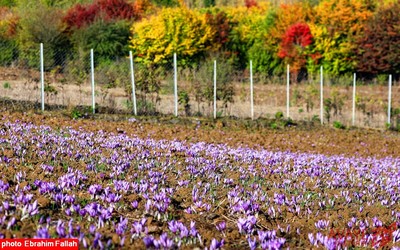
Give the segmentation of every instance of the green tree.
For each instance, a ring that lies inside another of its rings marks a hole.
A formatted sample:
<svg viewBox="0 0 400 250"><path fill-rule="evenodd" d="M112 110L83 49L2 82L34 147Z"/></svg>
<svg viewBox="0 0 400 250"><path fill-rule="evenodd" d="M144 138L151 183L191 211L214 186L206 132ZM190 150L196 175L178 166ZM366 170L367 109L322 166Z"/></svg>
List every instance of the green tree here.
<svg viewBox="0 0 400 250"><path fill-rule="evenodd" d="M6 7L12 7L16 5L16 1L14 0L0 0L0 6L3 7L3 6Z"/></svg>
<svg viewBox="0 0 400 250"><path fill-rule="evenodd" d="M17 34L17 39L20 55L20 60L27 65L31 67L39 67L39 44L43 42L45 50L45 68L50 69L56 65L63 62L65 56L70 47L67 38L63 32L62 25L62 10L52 7L47 6L40 1L25 1L19 0L17 4L17 12L20 17Z"/></svg>
<svg viewBox="0 0 400 250"><path fill-rule="evenodd" d="M74 31L74 32L71 36L72 43L76 52L82 51L86 57L87 57L91 49L93 49L95 54L96 62L111 61L123 56L128 56L128 42L130 33L129 28L130 24L126 21L109 22L99 19L91 25Z"/></svg>

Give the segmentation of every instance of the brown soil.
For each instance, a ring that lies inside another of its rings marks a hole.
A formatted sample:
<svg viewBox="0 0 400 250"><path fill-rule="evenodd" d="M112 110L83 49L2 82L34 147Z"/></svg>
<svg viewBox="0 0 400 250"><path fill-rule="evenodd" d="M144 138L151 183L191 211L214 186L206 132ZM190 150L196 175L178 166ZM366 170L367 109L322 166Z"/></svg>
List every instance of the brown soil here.
<svg viewBox="0 0 400 250"><path fill-rule="evenodd" d="M263 128L260 122L233 120L214 120L195 118L188 119L168 118L152 118L146 117L138 118L138 122L129 122L127 116L109 115L98 115L89 119L81 119L73 120L66 116L56 112L48 112L44 115L29 112L24 114L20 113L3 114L7 119L31 122L38 125L48 125L58 128L68 126L93 131L103 130L110 132L123 132L144 138L150 137L156 139L174 139L192 142L202 141L212 143L221 143L233 146L247 146L253 148L263 148L274 151L284 151L314 153L329 155L357 156L364 157L372 156L380 158L389 156L394 157L400 157L400 133L391 131L371 129L336 129L328 125L322 127L317 123L301 124L279 129Z"/></svg>
<svg viewBox="0 0 400 250"><path fill-rule="evenodd" d="M180 140L190 142L202 142L219 143L235 146L247 146L253 148L264 148L274 151L312 152L330 155L389 157L400 157L400 134L388 131L357 129L343 130L334 129L328 126L323 127L316 124L303 124L280 129L265 129L260 122L229 120L221 120L162 118L152 118L140 117L135 121L129 121L127 116L95 116L88 119L73 120L59 113L48 112L39 114L33 112L17 113L3 112L1 124L7 121L17 121L50 126L56 130L68 127L96 132L100 130L117 134L135 135L141 138ZM224 249L248 249L248 242L237 230L237 218L227 214L229 204L225 199L221 199L218 205L214 204L212 212L198 208L197 214L187 214L182 210L192 205L191 196L193 182L191 186L179 188L171 198L170 213L175 219L183 222L187 225L192 221L196 222L196 227L203 238L203 244L195 243L196 247L209 246L212 238L222 238L221 233L217 231L215 225L221 221L226 221L226 241ZM370 206L359 212L356 205L350 209L344 202L331 210L322 211L316 218L304 218L300 220L292 213L283 211L288 217L271 219L264 205L260 212L257 228L265 230L271 230L288 224L302 231L300 236L292 231L288 234L278 232L279 236L288 239L285 246L296 248L310 248L306 233L312 230L317 219L328 219L337 226L344 228L344 222L356 214L360 218L381 215L380 220L389 221L389 209ZM66 172L60 162L52 174L45 173L40 166L52 161L51 156L44 159L38 156L38 149L27 149L31 162L12 162L16 164L2 169L3 181L10 183L12 188L17 184L13 178L20 169L27 170L26 182L19 183L21 189L36 179L57 182ZM61 219L68 222L69 217L64 214L65 208L57 207L51 197L36 190L34 197L38 202L42 214L46 214L54 220ZM125 194L122 202L128 204L134 200L138 201L138 210L122 208L114 211L113 218L116 223L120 215L128 219L130 224L144 215L145 200L135 194ZM32 237L36 231L35 219L19 220L13 230L0 229L7 238ZM176 169L167 171L165 186L176 187L178 178L188 179L188 172L176 165ZM148 215L146 224L150 234L157 235L168 230L168 224ZM271 185L272 181L281 184L281 177L272 174L265 177L269 184L258 188L271 197L283 189ZM106 172L89 175L85 185L98 184L105 186L111 185L112 180ZM120 241L119 236L114 233L112 224L107 224L98 231L117 245ZM91 199L90 195L84 190L77 191L78 187L73 187L67 194L75 194L78 203L83 204ZM144 249L143 241L126 239L124 249ZM170 154L171 165L175 161L182 161L186 156L177 151L166 149ZM136 175L140 178L148 178L147 171L139 171L132 168L127 170L126 178ZM86 162L70 160L68 167L85 172ZM230 187L215 186L215 192L220 197L227 197ZM238 181L240 177L239 171L227 170L224 177ZM324 194L326 199L340 195L339 190L330 189ZM74 222L87 231L91 222L79 221ZM306 180L304 188L313 191L315 183ZM3 150L3 153L12 157L15 152ZM127 153L135 154L135 148L127 148ZM316 211L320 208L316 200L312 209ZM108 157L112 150L104 151L104 157ZM183 176L176 175L174 171L182 170ZM196 177L196 181L209 182L200 177ZM299 191L288 188L292 195ZM191 244L189 248L183 245L182 249L193 249ZM58 145L46 145L55 149ZM0 200L11 198L2 196ZM211 203L211 198L207 197L207 202ZM246 183L243 188L250 188ZM155 170L162 171L155 166ZM256 169L262 167L255 165Z"/></svg>

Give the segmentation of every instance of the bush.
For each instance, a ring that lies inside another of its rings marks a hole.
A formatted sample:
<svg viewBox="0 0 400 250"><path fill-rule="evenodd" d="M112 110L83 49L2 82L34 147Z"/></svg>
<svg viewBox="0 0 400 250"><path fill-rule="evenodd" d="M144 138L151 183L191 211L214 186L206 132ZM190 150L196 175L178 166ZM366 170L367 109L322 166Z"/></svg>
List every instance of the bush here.
<svg viewBox="0 0 400 250"><path fill-rule="evenodd" d="M282 111L279 111L275 113L275 119L279 120L284 118L284 115Z"/></svg>
<svg viewBox="0 0 400 250"><path fill-rule="evenodd" d="M15 42L15 41L8 39L0 38L0 52L1 50L0 57L0 66L8 66L10 65L17 60L18 56L18 48Z"/></svg>
<svg viewBox="0 0 400 250"><path fill-rule="evenodd" d="M11 7L15 6L16 4L16 0L0 0L0 6Z"/></svg>
<svg viewBox="0 0 400 250"><path fill-rule="evenodd" d="M67 38L64 34L60 27L62 22L61 17L61 10L49 7L48 7L39 2L33 1L25 6L18 5L18 11L21 18L19 22L19 27L17 35L17 42L19 49L19 56L21 63L30 67L39 68L40 59L40 55L39 51L40 47L40 42L44 44L45 69L49 70L58 65L62 65L69 50L70 46Z"/></svg>
<svg viewBox="0 0 400 250"><path fill-rule="evenodd" d="M190 111L191 107L189 103L190 102L190 98L187 92L185 91L180 91L178 95L178 103L182 106L183 106L184 111L187 116L190 116L191 112Z"/></svg>
<svg viewBox="0 0 400 250"><path fill-rule="evenodd" d="M85 56L84 60L89 64L90 61L89 56L90 49L94 49L95 61L96 65L104 61L113 61L120 57L128 55L128 49L127 42L129 38L129 25L127 21L110 22L106 22L102 20L98 20L88 27L77 30L72 34L71 40L76 52L82 51L81 56Z"/></svg>
<svg viewBox="0 0 400 250"><path fill-rule="evenodd" d="M79 29L88 26L97 20L103 20L107 21L118 20L126 20L139 19L141 13L135 13L134 7L124 0L98 0L90 4L86 5L78 4L69 9L63 19L64 22L67 26L67 30L75 29Z"/></svg>
<svg viewBox="0 0 400 250"><path fill-rule="evenodd" d="M165 7L178 7L179 5L179 1L175 0L153 0L152 2L156 3L155 4L155 5Z"/></svg>
<svg viewBox="0 0 400 250"><path fill-rule="evenodd" d="M142 63L151 64L171 64L174 52L177 53L179 64L183 65L194 64L204 57L205 53L213 46L212 41L214 37L214 31L207 25L205 16L196 11L182 8L165 8L157 15L133 24L131 30L132 34L130 44L137 61Z"/></svg>
<svg viewBox="0 0 400 250"><path fill-rule="evenodd" d="M315 7L315 18L316 22L310 26L314 39L314 47L312 53L318 56L318 67L311 62L308 68L309 71L317 72L320 64L324 66L324 72L334 75L339 75L346 73L353 72L355 67L355 55L354 51L357 46L354 42L357 34L363 33L363 24L371 18L374 7L374 1L356 0L339 0L335 1L322 1L319 5Z"/></svg>
<svg viewBox="0 0 400 250"><path fill-rule="evenodd" d="M17 44L15 40L16 29L18 21L18 17L13 13L11 9L6 7L0 7L0 52L1 50L0 57L0 66L6 66L10 65L16 61L18 57L18 48Z"/></svg>
<svg viewBox="0 0 400 250"><path fill-rule="evenodd" d="M308 55L307 51L308 51L307 47L313 43L313 38L310 29L308 25L304 23L297 23L290 26L282 38L282 41L280 45L280 50L278 56L285 59L285 63L290 64L292 73L299 74L300 70L304 68L306 64Z"/></svg>
<svg viewBox="0 0 400 250"><path fill-rule="evenodd" d="M273 73L281 73L285 71L281 66L282 59L277 56L279 41L280 37L271 35L272 29L276 26L277 18L276 10L272 8L265 9L260 7L254 8L245 8L243 7L232 10L227 10L228 15L231 19L232 29L230 36L230 40L228 44L229 49L236 58L238 68L243 69L248 65L248 61L252 59L253 65L253 72L265 75L269 75Z"/></svg>
<svg viewBox="0 0 400 250"><path fill-rule="evenodd" d="M333 123L333 127L339 129L345 129L346 128L345 125L338 121L334 121Z"/></svg>
<svg viewBox="0 0 400 250"><path fill-rule="evenodd" d="M99 10L98 6L96 5L85 6L80 4L76 4L73 8L69 9L67 13L63 19L63 22L67 24L68 29L76 28L80 28L92 23L95 19L98 14Z"/></svg>

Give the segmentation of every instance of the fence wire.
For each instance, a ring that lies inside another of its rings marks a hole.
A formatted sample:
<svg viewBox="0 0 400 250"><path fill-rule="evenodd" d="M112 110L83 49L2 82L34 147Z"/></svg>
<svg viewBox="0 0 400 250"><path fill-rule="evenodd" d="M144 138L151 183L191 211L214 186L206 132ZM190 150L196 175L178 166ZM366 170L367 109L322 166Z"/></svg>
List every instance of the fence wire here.
<svg viewBox="0 0 400 250"><path fill-rule="evenodd" d="M213 117L214 99L214 72L213 61L217 62L216 80L217 92L217 117L251 118L250 71L248 66L245 70L237 70L227 61L222 58L213 58L188 66L182 66L178 56L177 81L177 93L175 97L175 73L172 54L170 62L161 65L134 63L134 79L137 114L146 116L163 115L175 115L175 98L178 99L178 116L198 116ZM324 73L323 105L322 110L324 123L341 123L345 126L384 127L387 123L389 98L388 93L388 75L379 75L357 78L355 101L355 117L352 112L353 98L353 75L336 77ZM64 48L55 48L45 44L43 56L44 60L44 80L45 110L64 110L76 118L92 113L91 67L90 51L80 51L74 54ZM0 57L0 98L2 110L25 109L40 109L41 103L40 46L22 50L14 44L3 41L0 45L0 50L4 52ZM100 60L94 50L95 113L108 113L134 114L130 60L129 55L114 58L110 60ZM270 72L253 72L254 87L253 108L254 118L280 118L287 116L287 74L274 74ZM290 74L289 107L289 117L294 120L320 120L321 107L320 102L320 77L318 73L312 73ZM391 116L390 124L400 127L400 93L399 76L394 74L392 83Z"/></svg>

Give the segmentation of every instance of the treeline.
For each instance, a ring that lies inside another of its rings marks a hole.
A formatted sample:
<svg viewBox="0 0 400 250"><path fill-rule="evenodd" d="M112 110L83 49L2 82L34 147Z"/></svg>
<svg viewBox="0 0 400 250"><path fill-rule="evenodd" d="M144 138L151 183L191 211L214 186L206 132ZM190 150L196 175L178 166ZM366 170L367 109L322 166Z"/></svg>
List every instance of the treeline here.
<svg viewBox="0 0 400 250"><path fill-rule="evenodd" d="M46 48L45 61L48 70L58 67L63 70L73 67L77 72L88 70L87 64L89 51L93 48L96 53L96 65L109 65L119 58L127 56L130 49L133 53L136 61L149 66L171 64L173 53L177 53L180 65L187 67L196 67L204 61L215 58L222 59L235 69L242 70L248 68L248 62L252 59L254 71L264 74L282 74L289 63L293 72L316 73L322 64L326 73L339 76L355 72L367 74L400 73L400 0L375 1L371 0L352 0L288 1L284 4L277 1L258 2L254 0L232 3L236 6L223 6L224 2L213 0L194 1L172 0L97 0L93 1L65 0L2 0L0 11L0 64L19 64L37 68L39 64L38 43L44 43Z"/></svg>

